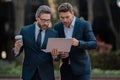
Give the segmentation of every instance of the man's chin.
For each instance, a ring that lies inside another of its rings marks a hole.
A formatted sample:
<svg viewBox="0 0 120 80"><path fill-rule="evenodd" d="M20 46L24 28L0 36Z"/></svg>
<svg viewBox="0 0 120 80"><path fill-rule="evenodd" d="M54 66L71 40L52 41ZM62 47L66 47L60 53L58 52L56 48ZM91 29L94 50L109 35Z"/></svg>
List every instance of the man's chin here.
<svg viewBox="0 0 120 80"><path fill-rule="evenodd" d="M44 30L48 28L49 27L43 27L42 29Z"/></svg>

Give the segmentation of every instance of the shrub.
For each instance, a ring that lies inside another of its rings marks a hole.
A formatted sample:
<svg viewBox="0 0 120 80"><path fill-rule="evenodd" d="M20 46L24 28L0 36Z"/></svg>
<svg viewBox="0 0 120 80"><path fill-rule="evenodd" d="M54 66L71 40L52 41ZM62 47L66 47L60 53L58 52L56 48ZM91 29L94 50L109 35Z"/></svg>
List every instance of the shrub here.
<svg viewBox="0 0 120 80"><path fill-rule="evenodd" d="M0 60L0 76L20 76L21 74L21 66L20 65L18 66L15 65L15 62L10 63L2 60Z"/></svg>
<svg viewBox="0 0 120 80"><path fill-rule="evenodd" d="M95 68L97 69L93 69L91 75L93 77L119 77L120 73L120 70L105 70L99 69Z"/></svg>
<svg viewBox="0 0 120 80"><path fill-rule="evenodd" d="M94 51L90 52L91 61L93 69L94 68L98 68L106 70L120 70L120 51L118 51L107 53L101 53L93 52Z"/></svg>

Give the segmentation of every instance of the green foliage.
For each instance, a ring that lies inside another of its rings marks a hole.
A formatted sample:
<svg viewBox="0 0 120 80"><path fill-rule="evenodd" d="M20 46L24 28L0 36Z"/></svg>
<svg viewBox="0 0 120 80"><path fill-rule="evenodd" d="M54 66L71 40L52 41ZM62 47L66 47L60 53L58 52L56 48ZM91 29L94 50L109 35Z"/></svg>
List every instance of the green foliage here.
<svg viewBox="0 0 120 80"><path fill-rule="evenodd" d="M21 73L23 72L21 72L22 68L21 65L16 66L16 63L14 62L10 63L5 61L0 60L0 78L2 76L6 77L5 76L11 77L9 76L14 77L21 77ZM92 77L119 77L120 73L120 70L106 70L95 68L92 70L91 76L92 74ZM55 76L58 77L60 76L59 67L59 62L54 61L54 66L55 70L54 73L55 71ZM93 54L94 56L96 55L94 54ZM101 65L100 62L99 64Z"/></svg>
<svg viewBox="0 0 120 80"><path fill-rule="evenodd" d="M59 61L54 61L53 64L54 64L54 68L55 70L59 70L59 63L60 65Z"/></svg>
<svg viewBox="0 0 120 80"><path fill-rule="evenodd" d="M59 70L54 70L55 77L59 77L60 75L60 74Z"/></svg>
<svg viewBox="0 0 120 80"><path fill-rule="evenodd" d="M120 51L114 51L116 52L104 53L90 52L91 61L93 69L94 68L98 68L106 70L120 70Z"/></svg>
<svg viewBox="0 0 120 80"><path fill-rule="evenodd" d="M1 76L4 77L6 76L11 77L9 76L14 77L20 77L22 72L22 65L17 65L17 67L15 62L10 63L2 60L0 60L0 78ZM56 77L59 77L60 76L59 69L59 62L54 61L54 68L55 68L54 72Z"/></svg>
<svg viewBox="0 0 120 80"><path fill-rule="evenodd" d="M14 62L10 63L9 63L5 61L0 60L0 76L20 76L21 74L21 66L16 66Z"/></svg>
<svg viewBox="0 0 120 80"><path fill-rule="evenodd" d="M93 78L94 77L119 77L120 73L120 70L107 70L97 69L93 69L91 74Z"/></svg>
<svg viewBox="0 0 120 80"><path fill-rule="evenodd" d="M104 74L104 71L100 69L93 69L91 74L92 76L96 76L96 77L100 76Z"/></svg>

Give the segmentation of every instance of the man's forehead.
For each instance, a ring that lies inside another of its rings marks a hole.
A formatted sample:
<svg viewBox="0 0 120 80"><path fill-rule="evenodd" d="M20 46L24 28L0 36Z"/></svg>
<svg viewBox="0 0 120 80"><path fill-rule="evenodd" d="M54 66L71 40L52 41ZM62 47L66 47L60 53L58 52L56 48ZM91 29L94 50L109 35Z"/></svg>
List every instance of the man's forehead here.
<svg viewBox="0 0 120 80"><path fill-rule="evenodd" d="M51 18L51 15L49 14L41 14L40 17L43 18Z"/></svg>
<svg viewBox="0 0 120 80"><path fill-rule="evenodd" d="M58 16L63 17L70 17L72 15L70 14L61 14Z"/></svg>

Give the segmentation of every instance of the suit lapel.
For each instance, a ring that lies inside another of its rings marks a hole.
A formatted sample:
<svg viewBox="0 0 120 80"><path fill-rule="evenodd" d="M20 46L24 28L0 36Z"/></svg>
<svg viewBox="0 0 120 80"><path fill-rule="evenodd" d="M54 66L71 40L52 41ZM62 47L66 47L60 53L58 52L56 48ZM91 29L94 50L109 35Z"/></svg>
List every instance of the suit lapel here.
<svg viewBox="0 0 120 80"><path fill-rule="evenodd" d="M61 25L59 25L63 27L60 27L60 36L61 38L65 38L64 26L61 22Z"/></svg>
<svg viewBox="0 0 120 80"><path fill-rule="evenodd" d="M75 21L73 32L72 37L75 38L77 33L78 26L77 22L77 18Z"/></svg>
<svg viewBox="0 0 120 80"><path fill-rule="evenodd" d="M35 36L35 25L33 25L30 30L31 41L34 47L36 47L36 43Z"/></svg>
<svg viewBox="0 0 120 80"><path fill-rule="evenodd" d="M63 25L61 31L62 37L66 38L65 37L64 27Z"/></svg>

